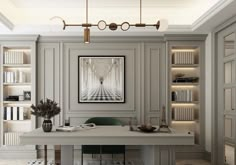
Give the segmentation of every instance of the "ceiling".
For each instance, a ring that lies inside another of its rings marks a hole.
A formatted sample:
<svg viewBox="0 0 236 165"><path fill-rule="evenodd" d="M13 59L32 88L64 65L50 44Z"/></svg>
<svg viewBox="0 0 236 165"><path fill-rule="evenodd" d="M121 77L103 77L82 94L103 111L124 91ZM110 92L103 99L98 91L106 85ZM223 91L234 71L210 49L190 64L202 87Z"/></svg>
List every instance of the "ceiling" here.
<svg viewBox="0 0 236 165"><path fill-rule="evenodd" d="M5 0L1 0L0 11L0 34L37 34L46 35L69 34L81 34L83 29L80 27L68 27L64 32L62 29L62 23L60 19L49 20L54 16L58 16L64 19L68 23L85 23L85 0ZM236 0L142 0L142 22L152 24L156 23L160 19L166 19L169 23L169 27L165 33L207 33L210 31L216 26L236 14ZM89 6L88 15L89 22L95 24L100 20L104 20L108 23L121 23L127 21L133 24L139 22L139 0L89 0ZM159 35L164 33L156 32L155 28L132 28L127 32L122 32L120 30L113 32L106 30L106 34L119 34L128 35L126 34L153 35ZM102 35L105 33L100 31L94 26L91 31L95 34Z"/></svg>

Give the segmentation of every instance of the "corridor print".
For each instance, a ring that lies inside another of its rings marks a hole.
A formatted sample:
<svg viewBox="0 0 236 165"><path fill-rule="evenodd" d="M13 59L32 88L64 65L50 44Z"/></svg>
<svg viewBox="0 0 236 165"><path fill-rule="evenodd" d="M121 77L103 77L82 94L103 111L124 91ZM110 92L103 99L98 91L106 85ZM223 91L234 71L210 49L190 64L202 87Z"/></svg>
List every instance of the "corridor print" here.
<svg viewBox="0 0 236 165"><path fill-rule="evenodd" d="M91 102L100 103L125 103L125 96L124 92L125 92L124 86L125 82L125 56L79 56L78 62L79 62L78 68L79 72L79 100L77 101L85 103L88 102L93 103Z"/></svg>

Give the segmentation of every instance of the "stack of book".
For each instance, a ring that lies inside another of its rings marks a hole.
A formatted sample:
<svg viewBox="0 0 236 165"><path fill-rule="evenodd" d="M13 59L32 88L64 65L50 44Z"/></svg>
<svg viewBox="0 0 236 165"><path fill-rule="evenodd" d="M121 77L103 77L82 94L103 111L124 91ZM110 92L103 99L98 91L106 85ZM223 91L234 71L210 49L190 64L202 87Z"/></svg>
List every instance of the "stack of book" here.
<svg viewBox="0 0 236 165"><path fill-rule="evenodd" d="M194 119L194 108L180 107L175 107L174 110L174 120L179 121L193 121Z"/></svg>
<svg viewBox="0 0 236 165"><path fill-rule="evenodd" d="M16 70L14 71L6 71L4 72L3 81L5 83L22 83L26 82L26 75L25 73L21 71Z"/></svg>
<svg viewBox="0 0 236 165"><path fill-rule="evenodd" d="M172 101L183 102L190 102L194 100L193 97L193 91L191 90L175 90L177 91L173 91L172 94Z"/></svg>
<svg viewBox="0 0 236 165"><path fill-rule="evenodd" d="M199 79L198 77L175 77L177 78L173 80L173 83L197 83Z"/></svg>
<svg viewBox="0 0 236 165"><path fill-rule="evenodd" d="M3 115L4 120L23 120L25 119L24 115L25 117L24 107L4 107L4 117Z"/></svg>
<svg viewBox="0 0 236 165"><path fill-rule="evenodd" d="M24 58L24 52L22 51L6 51L4 55L4 64L24 64L25 60L24 62L25 59Z"/></svg>
<svg viewBox="0 0 236 165"><path fill-rule="evenodd" d="M186 51L183 51L185 52L174 52L173 57L174 57L173 60L173 64L194 64L194 52L188 51L190 52Z"/></svg>

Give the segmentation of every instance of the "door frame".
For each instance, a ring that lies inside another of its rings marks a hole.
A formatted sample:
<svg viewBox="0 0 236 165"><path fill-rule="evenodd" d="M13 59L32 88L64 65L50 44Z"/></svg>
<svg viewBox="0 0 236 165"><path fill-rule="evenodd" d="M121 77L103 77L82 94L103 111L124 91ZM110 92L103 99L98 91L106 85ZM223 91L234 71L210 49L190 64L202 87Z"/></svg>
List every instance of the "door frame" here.
<svg viewBox="0 0 236 165"><path fill-rule="evenodd" d="M219 33L225 30L231 26L235 26L236 28L236 16L231 18L222 24L215 28L212 32L212 36L211 40L213 44L212 45L212 55L211 53L212 61L212 89L212 127L211 156L211 164L214 165L220 165L224 164L224 157L223 153L224 141L224 133L222 133L222 128L224 124L224 120L221 119L219 115L222 115L221 111L219 111L218 104L218 85L219 87L218 78L218 56L219 54L218 49L219 51L218 44L218 39Z"/></svg>

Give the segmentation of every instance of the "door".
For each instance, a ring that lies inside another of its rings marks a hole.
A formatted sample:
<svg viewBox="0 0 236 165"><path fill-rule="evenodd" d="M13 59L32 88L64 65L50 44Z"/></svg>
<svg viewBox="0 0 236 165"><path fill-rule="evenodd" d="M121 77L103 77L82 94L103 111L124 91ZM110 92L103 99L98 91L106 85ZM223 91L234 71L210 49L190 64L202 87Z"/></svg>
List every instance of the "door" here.
<svg viewBox="0 0 236 165"><path fill-rule="evenodd" d="M218 147L218 164L236 165L235 156L236 139L235 137L236 127L235 129L236 115L236 66L235 68L236 62L236 53L235 48L236 42L236 26L232 26L220 32L218 36L218 46L217 51L218 57L218 71L216 72L218 79L217 81L218 85L217 107L218 111L217 114L218 118L217 123L218 135L218 139L217 143Z"/></svg>

